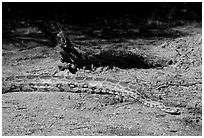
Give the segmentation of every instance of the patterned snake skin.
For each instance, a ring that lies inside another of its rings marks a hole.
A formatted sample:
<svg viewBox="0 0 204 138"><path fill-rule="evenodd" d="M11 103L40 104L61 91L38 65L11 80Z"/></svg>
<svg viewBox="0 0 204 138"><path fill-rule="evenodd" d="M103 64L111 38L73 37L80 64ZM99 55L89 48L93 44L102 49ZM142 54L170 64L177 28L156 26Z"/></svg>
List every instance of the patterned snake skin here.
<svg viewBox="0 0 204 138"><path fill-rule="evenodd" d="M167 107L163 104L157 101L154 101L149 98L147 98L141 94L138 90L139 86L124 82L113 79L107 78L94 77L76 76L54 76L43 74L40 75L16 76L3 78L2 89L2 93L17 92L32 92L36 91L43 92L66 92L83 93L81 92L90 93L95 93L102 94L100 93L111 94L116 95L121 97L122 98L129 98L137 100L147 106L152 107L156 107L163 111L164 111L170 114L178 114L179 110L175 108L171 107Z"/></svg>

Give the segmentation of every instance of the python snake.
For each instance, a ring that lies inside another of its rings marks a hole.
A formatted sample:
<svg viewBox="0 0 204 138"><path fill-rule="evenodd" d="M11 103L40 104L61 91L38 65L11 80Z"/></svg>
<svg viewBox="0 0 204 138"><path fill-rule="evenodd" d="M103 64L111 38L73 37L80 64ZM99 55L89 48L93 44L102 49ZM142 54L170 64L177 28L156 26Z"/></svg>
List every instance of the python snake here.
<svg viewBox="0 0 204 138"><path fill-rule="evenodd" d="M87 93L106 94L110 94L119 96L123 98L131 98L140 102L149 107L156 107L165 112L171 114L180 114L179 109L178 109L174 107L168 107L166 106L162 103L157 101L151 100L151 99L144 96L138 90L139 86L134 84L129 83L122 81L117 80L108 78L95 77L81 76L55 76L44 74L40 74L42 75L23 75L7 77L3 78L2 82L2 93L17 92L69 92L80 93L84 92Z"/></svg>

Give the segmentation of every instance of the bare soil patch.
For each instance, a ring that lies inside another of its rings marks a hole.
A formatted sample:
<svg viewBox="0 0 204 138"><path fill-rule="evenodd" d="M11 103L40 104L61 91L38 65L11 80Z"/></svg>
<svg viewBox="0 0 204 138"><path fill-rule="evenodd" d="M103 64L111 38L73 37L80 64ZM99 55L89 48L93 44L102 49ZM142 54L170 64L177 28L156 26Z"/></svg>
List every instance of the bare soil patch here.
<svg viewBox="0 0 204 138"><path fill-rule="evenodd" d="M35 92L29 93L21 92L2 94L2 133L4 136L19 135L65 135L93 135L97 136L101 135L140 136L179 136L202 136L202 43L201 26L190 25L175 28L173 30L182 31L188 34L184 36L178 36L172 39L146 39L142 38L138 39L130 38L132 39L124 38L122 43L119 39L95 38L89 37L88 34L75 30L73 26L69 26L71 38L84 45L91 46L96 45L100 47L112 47L121 49L130 48L133 50L146 50L150 51L158 56L171 59L172 61L171 65L161 68L136 69L138 68L123 69L116 67L98 67L93 71L89 71L82 69L76 73L84 75L107 77L114 78L120 80L126 80L130 82L146 85L146 94L150 97L160 99L166 105L174 107L178 107L181 111L181 115L171 115L163 112L158 109L147 107L138 102L132 103L122 102L124 103L117 103L113 102L113 98L108 95L100 95L94 94L83 97L83 94L66 93L60 92L56 93L52 92L47 93L43 92ZM49 73L53 73L61 63L60 60L59 47L48 47L38 43L34 42L27 44L32 47L26 48L21 45L16 45L13 43L3 43L3 51L2 55L3 69L3 77L19 75ZM65 71L57 73L59 75L70 75ZM95 33L100 34L100 30L95 30ZM85 33L88 30L82 29ZM161 48L166 50L161 52Z"/></svg>

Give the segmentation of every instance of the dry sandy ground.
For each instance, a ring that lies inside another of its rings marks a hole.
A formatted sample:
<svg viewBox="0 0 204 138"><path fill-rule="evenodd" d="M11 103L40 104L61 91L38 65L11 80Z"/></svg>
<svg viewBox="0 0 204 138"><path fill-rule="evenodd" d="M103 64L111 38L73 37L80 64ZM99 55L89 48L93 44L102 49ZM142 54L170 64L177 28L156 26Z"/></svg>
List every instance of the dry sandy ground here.
<svg viewBox="0 0 204 138"><path fill-rule="evenodd" d="M30 93L20 92L7 93L2 95L2 133L4 136L19 135L92 135L106 135L110 136L115 135L130 136L160 136L164 135L173 136L177 135L188 136L193 136L202 135L202 103L201 99L202 91L202 66L201 57L202 53L201 49L202 43L201 28L195 28L191 26L185 26L179 30L191 32L189 35L166 41L158 45L151 48L159 47L164 49L173 51L169 56L159 52L159 56L168 56L174 60L172 65L159 69L154 68L146 69L140 69L98 68L93 72L81 70L77 73L82 75L109 77L121 80L127 80L131 82L136 82L147 85L146 92L151 97L160 97L162 101L166 105L179 108L181 111L181 115L173 115L162 112L159 109L147 107L138 102L130 103L126 102L120 103L113 102L113 97L106 95L100 95L94 94L83 97L83 94L79 94L58 92L34 92ZM59 48L51 48L40 46L26 50L14 49L14 45L3 44L3 77L15 75L37 74L54 72L60 64ZM177 83L179 85L161 87L159 90L152 86L159 86L167 82ZM60 73L57 75L67 75L66 71ZM130 42L136 44L139 40L133 40ZM127 43L123 45L131 46ZM131 45L134 50L134 45Z"/></svg>

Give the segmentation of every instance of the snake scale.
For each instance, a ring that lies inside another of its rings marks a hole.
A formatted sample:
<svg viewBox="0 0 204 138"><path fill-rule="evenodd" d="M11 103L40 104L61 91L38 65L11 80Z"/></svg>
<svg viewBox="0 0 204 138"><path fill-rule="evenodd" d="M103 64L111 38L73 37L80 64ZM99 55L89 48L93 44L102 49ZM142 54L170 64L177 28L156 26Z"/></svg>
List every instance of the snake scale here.
<svg viewBox="0 0 204 138"><path fill-rule="evenodd" d="M44 74L40 74L42 75L23 75L7 77L3 78L2 82L2 93L19 92L69 92L80 93L84 92L86 93L111 94L119 96L123 98L130 98L136 100L149 107L154 107L158 108L163 111L170 114L176 114L180 113L178 108L172 107L168 107L163 104L163 103L156 101L152 100L149 98L142 96L141 92L138 91L138 85L136 85L129 83L113 79L107 78L94 77L82 76L55 76Z"/></svg>

